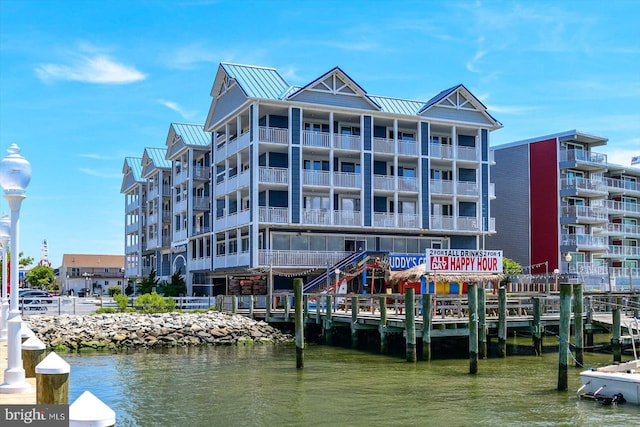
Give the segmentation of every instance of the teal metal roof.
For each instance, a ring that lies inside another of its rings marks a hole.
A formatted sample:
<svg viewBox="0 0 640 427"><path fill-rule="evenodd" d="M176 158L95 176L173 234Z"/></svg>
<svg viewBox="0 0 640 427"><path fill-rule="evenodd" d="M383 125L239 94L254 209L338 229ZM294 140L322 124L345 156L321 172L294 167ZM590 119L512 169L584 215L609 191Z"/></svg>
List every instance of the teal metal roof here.
<svg viewBox="0 0 640 427"><path fill-rule="evenodd" d="M135 181L139 182L143 182L145 181L142 176L142 158L134 157L126 157L125 162L132 172Z"/></svg>
<svg viewBox="0 0 640 427"><path fill-rule="evenodd" d="M180 136L186 145L199 146L207 146L211 144L211 138L210 134L204 131L204 125L177 123L172 123L171 126L173 127L175 134Z"/></svg>
<svg viewBox="0 0 640 427"><path fill-rule="evenodd" d="M167 148L154 148L148 147L144 149L146 154L157 168L163 168L170 169L172 165L170 160L166 159Z"/></svg>
<svg viewBox="0 0 640 427"><path fill-rule="evenodd" d="M290 86L278 72L276 69L263 67L225 63L221 63L221 66L230 77L236 80L248 97L256 98L279 99L289 90Z"/></svg>
<svg viewBox="0 0 640 427"><path fill-rule="evenodd" d="M382 111L392 113L408 115L416 115L417 111L424 106L424 102L394 98L370 95L368 96L381 107Z"/></svg>

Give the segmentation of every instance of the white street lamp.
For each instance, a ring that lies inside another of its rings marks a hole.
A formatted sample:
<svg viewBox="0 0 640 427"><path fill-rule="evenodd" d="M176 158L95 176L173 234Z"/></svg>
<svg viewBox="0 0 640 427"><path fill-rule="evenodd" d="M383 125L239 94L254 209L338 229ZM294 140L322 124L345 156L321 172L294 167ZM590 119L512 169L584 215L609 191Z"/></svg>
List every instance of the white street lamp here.
<svg viewBox="0 0 640 427"><path fill-rule="evenodd" d="M570 264L572 260L572 255L569 253L568 252L565 256L565 260L567 263L567 276L569 275L570 271Z"/></svg>
<svg viewBox="0 0 640 427"><path fill-rule="evenodd" d="M19 287L18 275L19 233L19 222L20 208L22 201L26 197L25 190L31 179L31 165L25 158L20 155L20 148L15 144L11 144L7 150L9 154L0 161L0 185L3 189L5 198L8 201L11 213L11 230L10 253L14 259L10 267L10 308L7 326L8 337L7 338L8 366L5 372L4 383L0 385L0 393L23 393L31 390L31 385L26 382L25 371L22 366L21 351L21 341L20 330L22 326L22 320L18 305Z"/></svg>
<svg viewBox="0 0 640 427"><path fill-rule="evenodd" d="M10 231L11 225L10 220L7 214L3 213L2 217L0 217L0 244L2 247L2 295L0 317L0 341L7 341L7 325L9 310L9 303L7 289L7 256L8 248L7 246L10 239Z"/></svg>

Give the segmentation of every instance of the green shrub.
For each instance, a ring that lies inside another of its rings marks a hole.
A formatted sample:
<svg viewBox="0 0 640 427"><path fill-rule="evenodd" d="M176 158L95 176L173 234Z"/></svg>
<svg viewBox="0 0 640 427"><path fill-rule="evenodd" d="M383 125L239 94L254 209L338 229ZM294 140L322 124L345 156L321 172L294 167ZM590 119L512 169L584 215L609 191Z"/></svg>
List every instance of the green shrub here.
<svg viewBox="0 0 640 427"><path fill-rule="evenodd" d="M116 285L115 285L108 287L108 294L112 297L113 297L117 294L121 294L122 292L121 287Z"/></svg>
<svg viewBox="0 0 640 427"><path fill-rule="evenodd" d="M101 307L95 311L96 314L115 313L118 311L114 308L110 307Z"/></svg>
<svg viewBox="0 0 640 427"><path fill-rule="evenodd" d="M115 294L113 297L115 302L118 307L119 311L123 312L126 311L129 302L129 298L125 295L119 294Z"/></svg>
<svg viewBox="0 0 640 427"><path fill-rule="evenodd" d="M163 297L156 293L157 292L153 292L149 294L144 294L136 298L134 306L144 313L157 313L166 311L166 303Z"/></svg>

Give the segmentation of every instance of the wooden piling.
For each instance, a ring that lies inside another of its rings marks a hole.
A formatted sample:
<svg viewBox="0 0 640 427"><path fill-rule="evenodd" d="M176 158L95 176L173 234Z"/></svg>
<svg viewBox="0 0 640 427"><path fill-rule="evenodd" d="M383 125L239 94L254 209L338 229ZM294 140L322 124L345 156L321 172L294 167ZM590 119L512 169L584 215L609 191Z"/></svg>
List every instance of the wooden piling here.
<svg viewBox="0 0 640 427"><path fill-rule="evenodd" d="M498 313L499 317L498 322L498 357L506 357L507 322L506 292L506 287L501 287L498 291Z"/></svg>
<svg viewBox="0 0 640 427"><path fill-rule="evenodd" d="M295 278L293 282L294 288L295 325L296 353L296 368L301 370L304 366L304 324L303 295L302 291L303 285L303 280L300 278Z"/></svg>
<svg viewBox="0 0 640 427"><path fill-rule="evenodd" d="M406 343L406 358L408 362L417 362L416 343L415 314L415 289L409 287L405 289L405 321Z"/></svg>
<svg viewBox="0 0 640 427"><path fill-rule="evenodd" d="M612 312L613 320L612 333L612 337L611 344L612 342L613 359L614 363L617 362L621 362L621 339L620 341L621 333L621 316L622 298L618 297L616 300L615 306Z"/></svg>
<svg viewBox="0 0 640 427"><path fill-rule="evenodd" d="M284 306L284 318L287 322L290 318L290 314L291 316L290 310L291 306L289 298L290 298L289 294L285 294L281 299L282 302Z"/></svg>
<svg viewBox="0 0 640 427"><path fill-rule="evenodd" d="M332 325L333 327L332 318L332 314L333 306L332 295L328 294L325 296L326 300L326 311L323 331L325 344L331 345L333 343L332 336Z"/></svg>
<svg viewBox="0 0 640 427"><path fill-rule="evenodd" d="M387 323L387 303L386 296L379 296L380 316L379 332L380 336L380 352L384 354L387 352L388 346L388 339L386 331Z"/></svg>
<svg viewBox="0 0 640 427"><path fill-rule="evenodd" d="M487 356L487 338L486 315L486 292L483 285L477 292L478 297L477 301L478 305L478 310L477 308L478 315L479 325L478 323L479 342L478 355L480 359L485 359Z"/></svg>
<svg viewBox="0 0 640 427"><path fill-rule="evenodd" d="M272 303L273 302L271 294L268 294L266 298L266 304L265 311L266 309L265 316L265 320L266 322L270 322L271 321L271 317Z"/></svg>
<svg viewBox="0 0 640 427"><path fill-rule="evenodd" d="M573 309L574 315L574 329L575 365L577 367L582 367L584 358L584 326L583 313L584 309L583 298L583 285L578 283L573 285L573 295L574 293L573 301L574 305Z"/></svg>
<svg viewBox="0 0 640 427"><path fill-rule="evenodd" d="M532 336L534 351L537 356L541 356L542 354L543 343L542 342L543 331L543 327L541 323L542 311L542 302L540 297L533 297L533 315Z"/></svg>
<svg viewBox="0 0 640 427"><path fill-rule="evenodd" d="M586 344L587 347L593 347L594 343L593 323L593 314L592 297L588 296L584 300L585 304L586 322L585 326Z"/></svg>
<svg viewBox="0 0 640 427"><path fill-rule="evenodd" d="M351 344L352 348L357 348L358 344L358 328L357 330L358 322L359 307L358 304L358 296L352 296L351 299Z"/></svg>
<svg viewBox="0 0 640 427"><path fill-rule="evenodd" d="M423 303L423 319L422 342L422 359L427 361L431 361L431 333L433 317L433 311L432 307L433 301L432 294L424 294L422 299Z"/></svg>
<svg viewBox="0 0 640 427"><path fill-rule="evenodd" d="M255 297L254 295L250 295L249 298L249 318L252 319L254 318L254 307Z"/></svg>
<svg viewBox="0 0 640 427"><path fill-rule="evenodd" d="M35 368L36 378L36 404L40 405L47 404L64 405L68 404L69 375L70 371L70 365L54 352L50 352Z"/></svg>
<svg viewBox="0 0 640 427"><path fill-rule="evenodd" d="M640 318L640 296L636 295L635 295L631 297L631 302L633 309L633 317L637 319L638 318Z"/></svg>
<svg viewBox="0 0 640 427"><path fill-rule="evenodd" d="M238 305L238 297L237 295L233 295L231 296L232 300L232 312L233 314L237 313Z"/></svg>
<svg viewBox="0 0 640 427"><path fill-rule="evenodd" d="M478 300L477 291L477 283L469 283L468 288L468 308L469 340L469 370L470 374L476 374L478 367L478 327L477 298Z"/></svg>
<svg viewBox="0 0 640 427"><path fill-rule="evenodd" d="M560 391L566 391L568 388L568 359L570 328L571 306L571 290L572 285L569 283L560 283L560 311L559 334L559 364L557 389Z"/></svg>
<svg viewBox="0 0 640 427"><path fill-rule="evenodd" d="M36 376L35 367L46 357L46 345L39 339L35 335L27 340L22 345L22 350L21 354L26 378L33 378Z"/></svg>

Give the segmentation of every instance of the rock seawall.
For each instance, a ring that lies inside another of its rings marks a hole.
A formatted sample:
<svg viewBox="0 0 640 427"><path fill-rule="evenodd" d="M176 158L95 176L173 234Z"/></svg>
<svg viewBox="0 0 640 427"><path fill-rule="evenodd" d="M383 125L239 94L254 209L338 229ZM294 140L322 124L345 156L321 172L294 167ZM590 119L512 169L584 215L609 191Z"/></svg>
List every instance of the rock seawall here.
<svg viewBox="0 0 640 427"><path fill-rule="evenodd" d="M292 338L262 321L257 321L238 315L232 315L211 311L206 313L159 313L153 314L125 313L82 315L61 315L57 316L39 315L29 316L25 321L35 334L47 347L62 350L66 348L72 351L87 349L110 349L117 350L124 349L208 345L243 345L257 343L281 343L290 342Z"/></svg>

